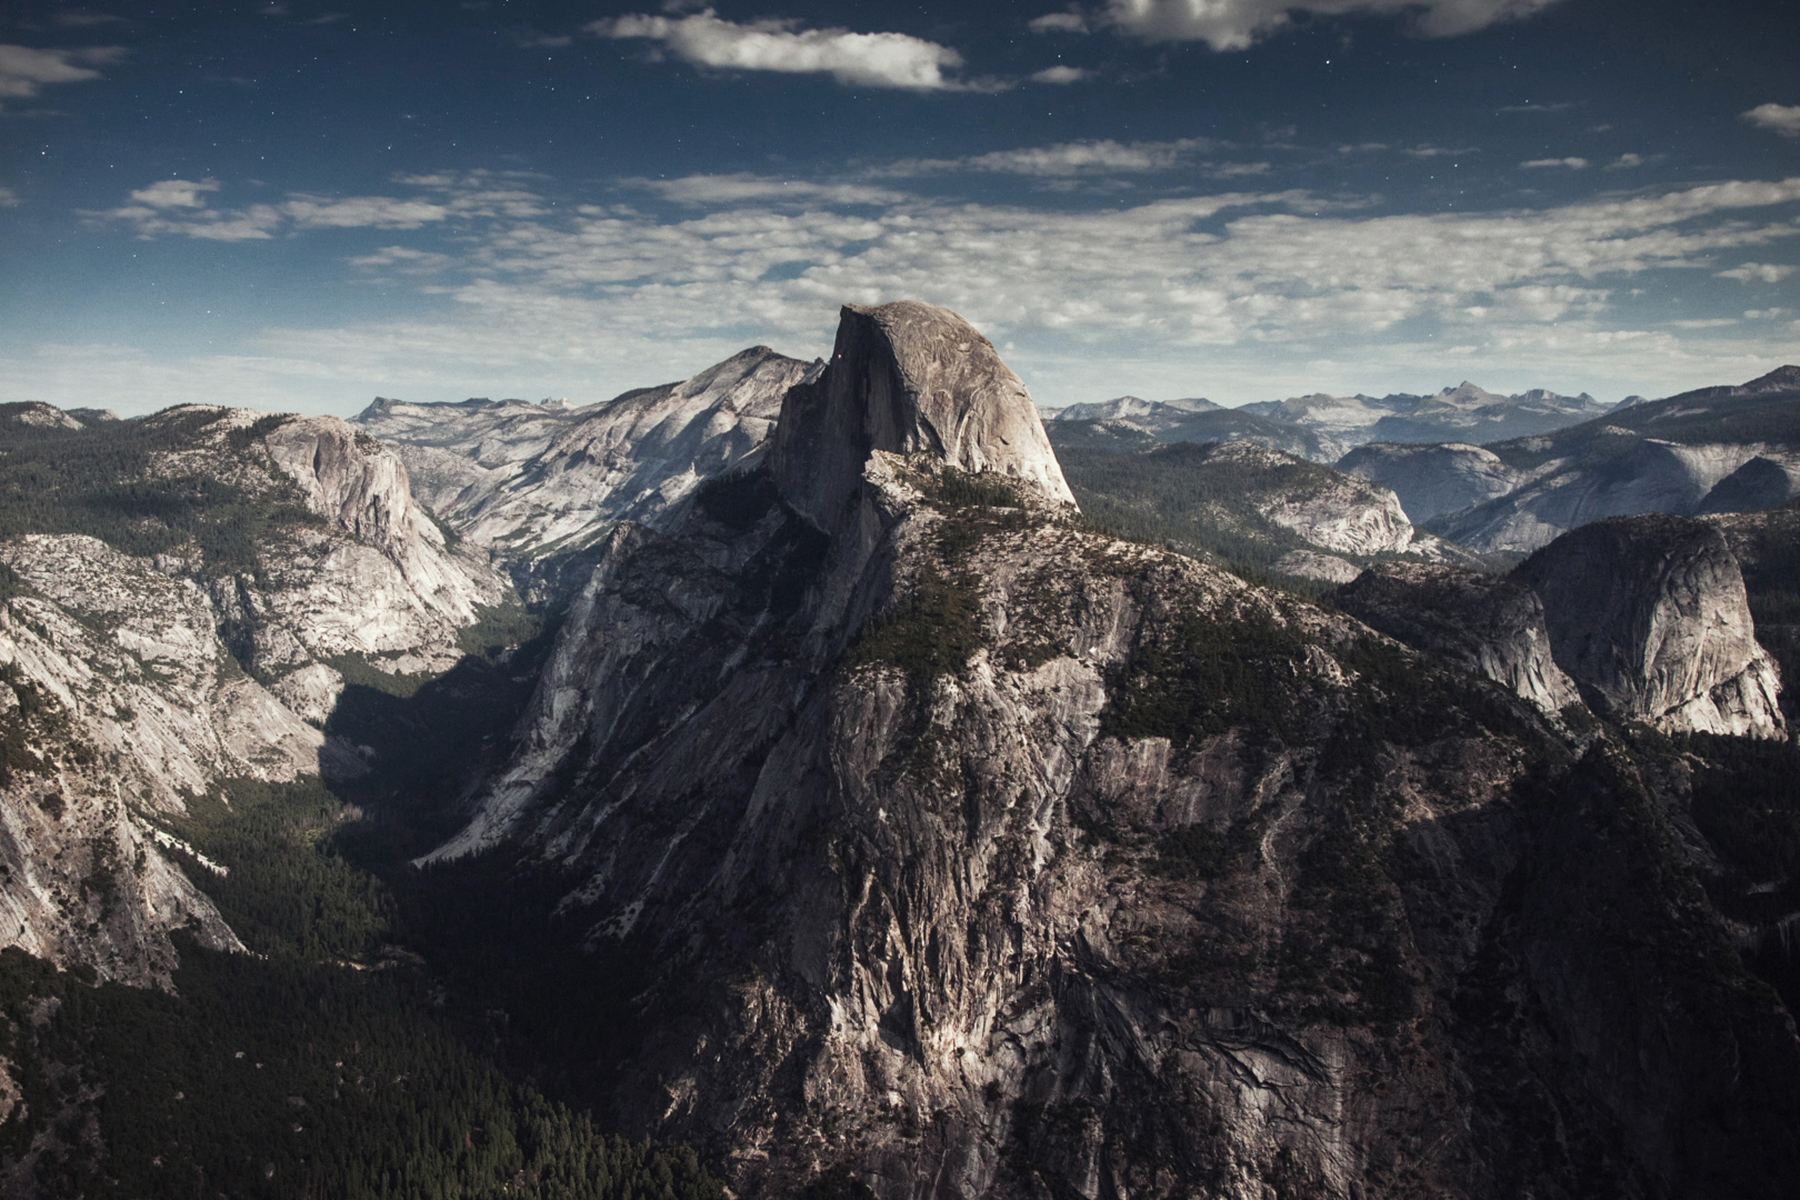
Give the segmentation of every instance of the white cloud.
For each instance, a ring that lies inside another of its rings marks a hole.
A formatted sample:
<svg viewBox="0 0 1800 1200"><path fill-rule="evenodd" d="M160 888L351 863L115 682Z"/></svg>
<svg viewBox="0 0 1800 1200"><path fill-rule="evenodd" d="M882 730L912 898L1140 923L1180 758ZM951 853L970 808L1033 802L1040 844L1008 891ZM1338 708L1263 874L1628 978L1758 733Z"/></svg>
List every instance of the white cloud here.
<svg viewBox="0 0 1800 1200"><path fill-rule="evenodd" d="M1300 192L1240 193L1161 200L1120 210L1069 212L917 200L870 215L744 207L668 223L626 210L583 208L569 226L529 224L488 240L466 266L481 277L452 294L488 313L606 312L615 327L651 339L659 329L691 338L716 332L724 317L776 331L812 331L823 305L911 294L947 303L1008 333L1054 331L1098 345L1142 335L1173 346L1305 343L1322 337L1367 337L1407 321L1478 309L1488 323L1592 319L1606 310L1618 281L1648 270L1705 266L1717 252L1795 237L1791 218L1756 224L1740 219L1741 210L1800 203L1800 178L1776 184L1736 183L1540 211L1394 216L1326 215L1317 198Z"/></svg>
<svg viewBox="0 0 1800 1200"><path fill-rule="evenodd" d="M205 206L204 194L217 191L221 184L216 180L211 178L198 181L176 179L162 180L130 193L130 200L140 205L155 209L172 208L199 208Z"/></svg>
<svg viewBox="0 0 1800 1200"><path fill-rule="evenodd" d="M91 219L124 222L140 237L181 236L199 240L226 241L268 240L280 233L321 228L411 230L458 215L490 216L503 215L487 193L474 192L475 202L465 206L452 202L378 196L334 197L297 193L280 202L256 204L237 209L211 208L210 199L222 186L214 179L200 181L162 180L129 193L129 204L109 210L83 214ZM541 211L534 205L519 204L510 215L531 216Z"/></svg>
<svg viewBox="0 0 1800 1200"><path fill-rule="evenodd" d="M1026 26L1030 31L1043 34L1062 33L1078 34L1087 32L1089 27L1086 18L1079 12L1071 11L1044 14L1029 21Z"/></svg>
<svg viewBox="0 0 1800 1200"><path fill-rule="evenodd" d="M1569 156L1571 157L1534 159L1520 163L1520 167L1526 169L1557 169L1582 170L1590 167L1590 162L1586 158Z"/></svg>
<svg viewBox="0 0 1800 1200"><path fill-rule="evenodd" d="M732 70L827 74L844 85L928 91L971 87L954 77L963 60L954 49L901 33L860 33L840 28L805 29L794 21L774 19L737 23L719 18L712 9L684 16L634 14L591 22L585 30L598 36L615 39L642 39L657 42L681 60L700 66Z"/></svg>
<svg viewBox="0 0 1800 1200"><path fill-rule="evenodd" d="M102 73L96 68L118 62L126 52L120 47L94 47L74 49L43 49L0 43L0 99L27 99L35 97L45 86L89 81L100 78Z"/></svg>
<svg viewBox="0 0 1800 1200"><path fill-rule="evenodd" d="M654 192L663 198L681 204L710 207L751 203L769 206L827 204L837 206L895 204L905 199L903 193L862 184L818 182L739 173L735 174L699 175L663 180L635 178L620 181L623 186Z"/></svg>
<svg viewBox="0 0 1800 1200"><path fill-rule="evenodd" d="M1773 103L1765 103L1741 114L1741 119L1755 126L1772 131L1783 137L1800 137L1800 105L1785 105Z"/></svg>
<svg viewBox="0 0 1800 1200"><path fill-rule="evenodd" d="M449 208L435 202L376 196L353 197L337 199L317 196L299 195L281 204L277 210L284 219L301 228L366 228L405 230L444 220L449 214Z"/></svg>
<svg viewBox="0 0 1800 1200"><path fill-rule="evenodd" d="M1800 179L1730 182L1536 209L1374 215L1339 198L1276 190L1169 196L1122 207L968 203L904 194L873 208L825 191L791 204L776 181L756 176L699 176L655 185L692 198L694 209L673 219L624 204L541 206L537 215L475 217L459 224L453 257L437 241L405 237L353 260L359 276L418 290L431 315L333 328L271 330L230 358L207 358L137 394L215 381L210 393L260 397L287 386L295 396L566 394L586 399L691 371L755 341L807 356L828 345L838 304L914 296L955 307L987 331L1047 403L1156 388L1242 400L1279 395L1285 386L1381 385L1373 370L1417 372L1411 390L1457 378L1537 374L1520 384L1666 394L1686 385L1751 377L1784 358L1785 325L1678 328L1661 316L1634 317L1633 290L1667 288L1665 271L1713 272L1750 256L1778 261L1800 240ZM234 211L135 208L180 236L225 236L228 229L311 237L286 210L292 198ZM15 394L49 380L41 394L104 396L120 379L89 374L73 354L49 363L17 358L0 365ZM444 209L501 181L444 173L410 178ZM1681 316L1704 321L1732 314L1702 309Z"/></svg>
<svg viewBox="0 0 1800 1200"><path fill-rule="evenodd" d="M355 268L372 271L390 271L397 274L418 275L444 272L457 264L452 256L391 244L368 254L350 257L347 261Z"/></svg>
<svg viewBox="0 0 1800 1200"><path fill-rule="evenodd" d="M1206 171L1212 177L1221 179L1246 178L1267 175L1273 170L1273 164L1265 161L1214 164Z"/></svg>
<svg viewBox="0 0 1800 1200"><path fill-rule="evenodd" d="M371 229L403 231L451 222L526 220L545 215L547 206L530 187L544 177L533 172L476 170L395 175L393 182L428 193L427 197L363 196L341 197L292 192L283 199L234 208L213 208L212 201L222 187L217 180L161 180L131 192L127 204L113 209L82 214L90 219L116 221L128 225L139 237L179 236L210 241L256 241L313 229Z"/></svg>
<svg viewBox="0 0 1800 1200"><path fill-rule="evenodd" d="M102 221L115 221L128 225L138 237L146 239L164 236L183 236L199 240L226 241L269 240L283 223L279 209L271 205L257 205L234 211L219 211L208 208L158 208L143 204L130 204L109 210L83 213L86 218Z"/></svg>
<svg viewBox="0 0 1800 1200"><path fill-rule="evenodd" d="M1108 0L1104 16L1108 23L1132 35L1154 41L1201 41L1220 51L1241 50L1291 24L1296 16L1341 16L1380 15L1408 17L1419 34L1432 37L1448 37L1471 33L1504 21L1530 17L1558 0Z"/></svg>
<svg viewBox="0 0 1800 1200"><path fill-rule="evenodd" d="M1143 173L1172 169L1222 145L1212 139L1192 138L1163 141L1122 142L1109 139L1071 142L993 152L956 159L905 159L878 169L876 174L902 177L957 171L1060 177L1114 173Z"/></svg>
<svg viewBox="0 0 1800 1200"><path fill-rule="evenodd" d="M1651 157L1632 152L1620 154L1613 162L1606 165L1606 170L1617 170L1632 169L1643 165L1651 161Z"/></svg>
<svg viewBox="0 0 1800 1200"><path fill-rule="evenodd" d="M434 192L434 202L444 208L447 216L457 219L471 219L504 217L522 219L541 215L546 211L542 199L531 189L547 177L534 171L474 169L420 174L398 173L392 182Z"/></svg>
<svg viewBox="0 0 1800 1200"><path fill-rule="evenodd" d="M1079 82L1092 77L1093 73L1085 69L1060 64L1036 72L1029 77L1034 82L1053 85L1064 85Z"/></svg>
<svg viewBox="0 0 1800 1200"><path fill-rule="evenodd" d="M9 187L0 186L0 208L18 207L23 203L15 190Z"/></svg>
<svg viewBox="0 0 1800 1200"><path fill-rule="evenodd" d="M1477 147L1448 147L1423 143L1408 147L1379 142L1343 143L1335 147L1336 154L1345 155L1373 154L1395 152L1417 159L1429 159L1445 157L1462 157L1480 153Z"/></svg>
<svg viewBox="0 0 1800 1200"><path fill-rule="evenodd" d="M1778 283L1795 273L1793 266L1751 262L1717 273L1719 277L1743 282Z"/></svg>

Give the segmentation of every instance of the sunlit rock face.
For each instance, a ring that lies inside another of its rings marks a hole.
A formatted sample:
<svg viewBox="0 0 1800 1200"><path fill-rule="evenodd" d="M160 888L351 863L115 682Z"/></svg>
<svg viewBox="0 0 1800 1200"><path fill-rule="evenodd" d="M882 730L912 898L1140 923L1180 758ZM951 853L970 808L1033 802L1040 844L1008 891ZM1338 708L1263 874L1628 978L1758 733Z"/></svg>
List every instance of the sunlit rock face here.
<svg viewBox="0 0 1800 1200"><path fill-rule="evenodd" d="M1665 731L1775 737L1786 732L1779 702L1781 676L1771 655L1757 640L1741 568L1721 530L1700 521L1640 516L1597 523L1560 537L1506 578L1447 568L1391 563L1370 570L1335 595L1342 609L1395 638L1497 681L1551 714L1582 701L1612 719L1645 722Z"/></svg>
<svg viewBox="0 0 1800 1200"><path fill-rule="evenodd" d="M788 389L818 368L760 346L745 350L681 382L628 392L607 403L578 408L513 401L471 401L455 404L413 404L379 399L355 419L360 428L391 445L422 485L424 502L452 528L514 570L516 578L548 592L560 589L559 563L587 558L618 520L654 525L675 514L701 481L734 467L765 444Z"/></svg>
<svg viewBox="0 0 1800 1200"><path fill-rule="evenodd" d="M870 308L845 307L831 361L821 379L788 395L772 447L771 466L788 502L823 528L834 526L859 483L870 453L928 454L950 466L970 472L989 472L1026 481L1053 502L1074 503L1029 395L986 338L952 312L920 303L905 301Z"/></svg>
<svg viewBox="0 0 1800 1200"><path fill-rule="evenodd" d="M1629 1197L1708 1190L1778 1195L1769 1153L1800 1106L1800 1052L1784 1009L1724 969L1665 970L1666 961L1731 960L1723 927L1686 901L1678 844L1654 835L1655 809L1618 749L1600 741L1583 754L1532 706L1374 634L1357 621L1174 554L1091 534L1076 523L1014 379L953 314L909 305L846 312L827 375L788 392L771 457L699 489L688 511L660 528L619 525L573 605L507 761L440 860L486 852L560 897L553 907L610 997L591 1062L601 1103L625 1127L693 1140L719 1156L740 1194L783 1195L825 1178L882 1196L1576 1196L1598 1177ZM1647 952L1612 953L1620 902ZM1535 650L1547 698L1559 686Z"/></svg>
<svg viewBox="0 0 1800 1200"><path fill-rule="evenodd" d="M1521 482L1522 476L1491 451L1477 446L1456 443L1423 445L1376 443L1354 448L1337 463L1338 469L1393 490L1411 522L1420 524L1454 514L1508 493Z"/></svg>
<svg viewBox="0 0 1800 1200"><path fill-rule="evenodd" d="M1316 467L1307 472L1304 485L1283 487L1282 469L1303 465L1295 457L1251 441L1224 442L1205 452L1206 462L1233 468L1246 477L1242 500L1260 516L1321 550L1361 556L1416 553L1436 557L1442 548L1437 540L1414 529L1392 491L1340 473ZM1266 485L1256 481L1259 474L1269 477Z"/></svg>
<svg viewBox="0 0 1800 1200"><path fill-rule="evenodd" d="M1333 597L1341 608L1379 631L1493 680L1550 714L1581 702L1575 686L1553 657L1542 603L1530 589L1513 581L1452 566L1390 563L1368 570Z"/></svg>
<svg viewBox="0 0 1800 1200"><path fill-rule="evenodd" d="M1641 517L1600 522L1565 535L1526 562L1515 575L1542 598L1553 656L1597 708L1615 717L1644 720L1665 730L1779 736L1786 730L1778 703L1780 680L1774 662L1756 639L1740 567L1721 531L1705 522L1667 517Z"/></svg>
<svg viewBox="0 0 1800 1200"><path fill-rule="evenodd" d="M191 544L152 556L126 554L92 535L30 534L0 541L0 560L18 581L0 602L0 718L19 735L0 777L0 941L65 966L91 965L102 978L165 983L176 959L167 935L192 923L203 943L236 948L239 941L191 879L214 869L170 830L196 798L235 778L271 782L364 769L359 751L322 732L345 684L335 665L354 660L399 675L442 670L462 656L457 634L508 592L482 557L454 549L412 498L406 472L396 456L342 421L187 407L138 422L153 452L127 461L138 474L105 482L152 496L169 480L203 479L228 487L246 534L235 562L219 562Z"/></svg>

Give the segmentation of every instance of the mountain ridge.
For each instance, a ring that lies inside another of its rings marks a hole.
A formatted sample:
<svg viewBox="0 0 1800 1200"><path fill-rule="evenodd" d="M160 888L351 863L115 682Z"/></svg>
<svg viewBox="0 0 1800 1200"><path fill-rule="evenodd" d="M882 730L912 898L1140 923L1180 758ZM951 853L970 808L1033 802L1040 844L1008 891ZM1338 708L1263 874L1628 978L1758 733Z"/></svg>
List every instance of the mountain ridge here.
<svg viewBox="0 0 1800 1200"><path fill-rule="evenodd" d="M180 406L135 421L48 428L9 445L0 468L0 507L8 533L0 550L10 584L0 606L0 661L9 685L0 699L23 739L9 743L0 785L7 798L0 862L8 871L0 945L18 945L60 964L92 966L104 978L166 983L175 958L169 937L191 918L208 945L242 948L236 935L176 863L198 861L174 828L198 802L241 779L270 784L366 770L361 750L326 731L329 717L355 674L415 676L442 671L463 656L459 635L505 599L505 585L483 562L453 548L410 496L404 469L392 454L336 418L274 416L213 406Z"/></svg>
<svg viewBox="0 0 1800 1200"><path fill-rule="evenodd" d="M1276 1182L1291 1193L1348 1197L1375 1178L1394 1196L1545 1191L1599 1170L1628 1195L1659 1195L1704 1179L1747 1194L1775 1195L1782 1168L1765 1147L1797 1099L1783 1064L1800 1061L1786 1009L1722 975L1649 966L1729 953L1725 931L1685 901L1682 850L1661 837L1630 743L1613 734L1575 735L1501 690L1381 638L1354 621L1181 556L1087 532L1035 480L979 469L1016 448L925 436L862 314L846 309L841 356L788 402L811 419L770 455L709 483L671 524L618 526L569 613L515 745L436 871L503 869L537 889L620 1000L578 1053L608 1080L596 1101L638 1130L710 1146L739 1190L781 1193L833 1178L885 1197L1041 1195L1041 1188L1245 1192ZM1627 905L1652 955L1608 953L1600 896ZM1748 1083L1705 1065L1739 1035L1760 1047ZM941 367L975 344L948 339L915 348ZM547 1015L560 1037L581 1036L571 1014ZM1540 1137L1547 1112L1571 1141ZM1720 1012L1730 1034L1689 1017Z"/></svg>
<svg viewBox="0 0 1800 1200"><path fill-rule="evenodd" d="M818 368L761 346L746 349L682 381L628 391L608 401L573 409L507 401L441 406L370 406L357 418L360 428L391 443L423 486L425 500L441 520L494 555L526 590L558 591L565 558L571 574L619 519L654 522L681 505L701 478L727 468L763 444L786 388Z"/></svg>

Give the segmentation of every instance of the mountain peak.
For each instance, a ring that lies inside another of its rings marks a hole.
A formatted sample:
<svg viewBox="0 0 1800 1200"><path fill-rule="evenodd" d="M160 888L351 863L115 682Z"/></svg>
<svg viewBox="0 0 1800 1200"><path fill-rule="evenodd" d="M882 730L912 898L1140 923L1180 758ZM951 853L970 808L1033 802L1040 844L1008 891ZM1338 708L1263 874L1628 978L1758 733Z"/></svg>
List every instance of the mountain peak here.
<svg viewBox="0 0 1800 1200"><path fill-rule="evenodd" d="M405 402L394 398L377 396L351 420L358 422L366 422L378 419L388 414Z"/></svg>
<svg viewBox="0 0 1800 1200"><path fill-rule="evenodd" d="M1181 398L1164 401L1154 401L1127 394L1105 401L1076 403L1046 414L1048 419L1066 421L1126 420L1149 417L1160 417L1175 414L1192 414L1218 410L1219 406L1204 398Z"/></svg>
<svg viewBox="0 0 1800 1200"><path fill-rule="evenodd" d="M1465 379L1453 388L1446 388L1437 393L1438 399L1483 402L1489 402L1507 399Z"/></svg>
<svg viewBox="0 0 1800 1200"><path fill-rule="evenodd" d="M1800 366L1790 364L1779 367L1742 385L1740 390L1751 391L1773 391L1800 388Z"/></svg>
<svg viewBox="0 0 1800 1200"><path fill-rule="evenodd" d="M832 526L861 481L863 466L873 451L934 454L950 465L970 472L991 471L1031 483L1052 500L1074 503L1029 393L986 338L955 312L915 301L900 301L878 306L844 306L831 360L820 378L793 388L784 401L772 448L772 467L784 494L795 507L820 526Z"/></svg>
<svg viewBox="0 0 1800 1200"><path fill-rule="evenodd" d="M685 380L671 386L679 393L697 395L732 387L759 373L785 378L790 368L801 368L804 364L760 343L742 350ZM658 389L640 389L626 395L644 395L653 393Z"/></svg>

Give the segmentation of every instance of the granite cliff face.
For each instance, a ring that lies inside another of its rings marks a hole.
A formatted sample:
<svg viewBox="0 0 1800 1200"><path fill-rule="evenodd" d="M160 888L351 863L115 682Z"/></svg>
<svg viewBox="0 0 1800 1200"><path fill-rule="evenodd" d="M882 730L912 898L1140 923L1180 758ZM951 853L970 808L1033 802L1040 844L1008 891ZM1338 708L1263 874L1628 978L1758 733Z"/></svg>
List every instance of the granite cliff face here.
<svg viewBox="0 0 1800 1200"><path fill-rule="evenodd" d="M403 400L378 397L351 422L388 445L402 457L418 499L439 516L462 512L505 484L527 462L541 453L589 410L562 403L476 398L454 403L410 403Z"/></svg>
<svg viewBox="0 0 1800 1200"><path fill-rule="evenodd" d="M903 301L876 307L845 307L829 369L818 379L787 394L770 452L771 472L786 502L822 528L835 528L852 496L860 490L864 465L872 453L927 454L953 468L1024 480L1053 502L1074 503L1047 437L1024 387L983 335L952 313L916 302Z"/></svg>
<svg viewBox="0 0 1800 1200"><path fill-rule="evenodd" d="M788 393L770 457L700 488L692 506L662 528L618 526L566 620L508 763L488 783L469 827L434 858L545 899L613 998L601 1020L569 1021L556 1053L588 1064L599 1103L626 1125L696 1140L727 1163L740 1194L778 1195L822 1179L892 1197L1085 1195L1396 1196L1779 1194L1796 1162L1786 1132L1800 1108L1800 1052L1788 1014L1736 968L1723 927L1692 896L1692 869L1624 747L1602 737L1581 753L1525 703L1330 613L1182 557L1079 528L1024 391L954 315L911 305L847 311L825 375ZM1615 953L1618 912L1629 911L1633 950Z"/></svg>
<svg viewBox="0 0 1800 1200"><path fill-rule="evenodd" d="M1542 601L1522 583L1466 569L1440 565L1389 563L1372 568L1333 595L1337 606L1380 632L1498 683L1551 715L1581 701L1575 685L1553 657Z"/></svg>
<svg viewBox="0 0 1800 1200"><path fill-rule="evenodd" d="M147 979L166 974L174 962L167 934L194 919L208 945L236 947L236 939L167 853L180 844L158 824L159 815L182 812L184 798L229 775L281 779L314 769L323 739L254 682L226 668L204 588L172 578L89 537L31 537L5 542L0 558L26 586L0 610L0 717L19 737L7 760L0 807L0 942L61 964L89 964L104 978Z"/></svg>
<svg viewBox="0 0 1800 1200"><path fill-rule="evenodd" d="M1757 641L1740 568L1723 534L1704 522L1664 517L1642 517L1598 522L1563 536L1522 565L1515 575L1542 598L1552 653L1597 710L1615 718L1644 720L1662 729L1771 737L1786 732L1778 700L1782 683L1772 658Z"/></svg>
<svg viewBox="0 0 1800 1200"><path fill-rule="evenodd" d="M1782 695L1783 711L1791 730L1800 719L1800 689L1792 685L1800 678L1800 609L1792 598L1800 592L1800 501L1792 501L1779 508L1757 512L1710 516L1705 519L1723 532L1741 568L1758 641L1775 661L1785 685Z"/></svg>
<svg viewBox="0 0 1800 1200"><path fill-rule="evenodd" d="M1553 715L1581 702L1612 720L1645 722L1665 732L1780 737L1787 731L1780 704L1781 674L1771 653L1759 642L1740 565L1720 530L1701 522L1664 516L1608 520L1564 535L1505 578L1440 567L1388 564L1372 569L1334 595L1341 608L1389 636L1494 680Z"/></svg>
<svg viewBox="0 0 1800 1200"><path fill-rule="evenodd" d="M1492 451L1461 443L1418 445L1371 443L1352 450L1336 463L1338 469L1394 491L1409 519L1418 524L1461 512L1514 490L1522 476Z"/></svg>
<svg viewBox="0 0 1800 1200"><path fill-rule="evenodd" d="M1418 536L1391 491L1362 487L1346 479L1319 473L1312 487L1286 488L1271 484L1257 490L1257 511L1273 524L1294 533L1322 549L1360 555L1403 552L1413 549ZM1250 443L1226 443L1214 449L1208 457L1250 475L1270 473L1296 464L1290 457Z"/></svg>
<svg viewBox="0 0 1800 1200"><path fill-rule="evenodd" d="M165 980L174 960L167 933L194 921L204 942L232 948L238 941L183 872L215 870L171 831L195 799L243 779L271 782L364 769L360 752L322 732L352 663L401 675L439 671L462 657L457 635L507 591L482 561L452 549L410 495L406 473L394 455L335 419L278 417L192 406L88 432L80 423L7 444L6 471L30 476L33 462L63 464L42 502L6 483L7 523L48 529L1 539L0 706L11 732L0 776L0 944L133 983ZM69 527L83 523L135 553ZM120 494L128 500L116 521L110 506Z"/></svg>
<svg viewBox="0 0 1800 1200"><path fill-rule="evenodd" d="M679 507L701 480L731 467L764 444L786 391L815 368L762 347L752 347L682 382L628 392L605 404L573 409L511 401L426 406L379 400L356 418L359 427L392 445L416 476L429 481L425 501L446 524L514 569L521 582L555 569L556 559L585 557L618 520L652 524Z"/></svg>

